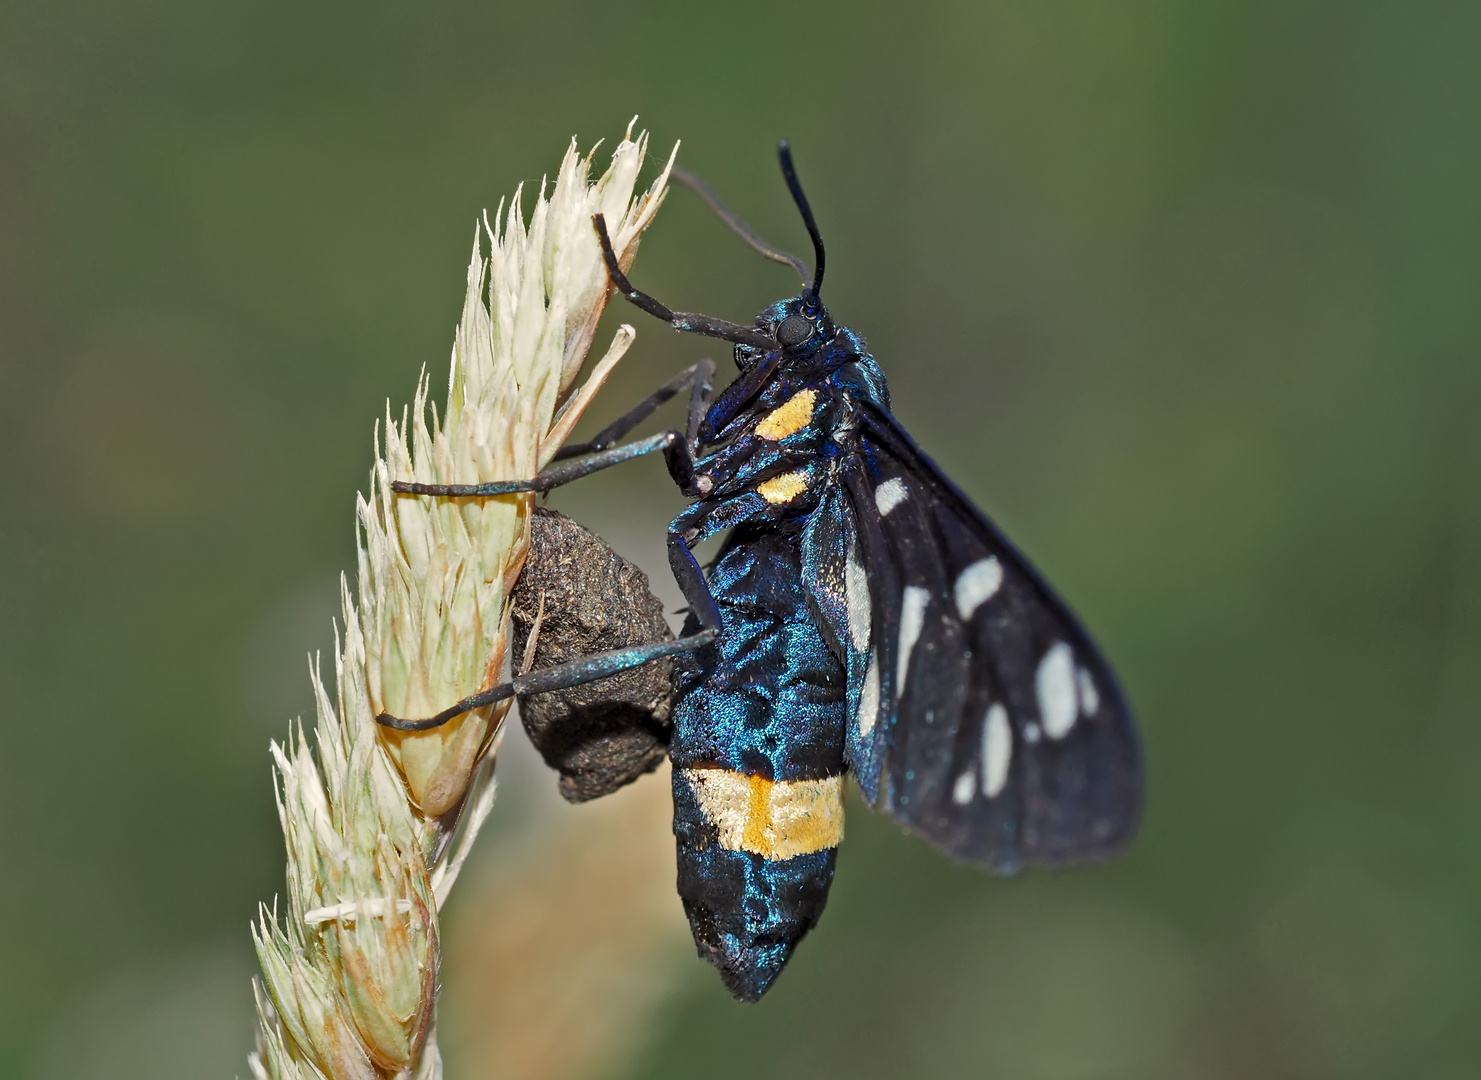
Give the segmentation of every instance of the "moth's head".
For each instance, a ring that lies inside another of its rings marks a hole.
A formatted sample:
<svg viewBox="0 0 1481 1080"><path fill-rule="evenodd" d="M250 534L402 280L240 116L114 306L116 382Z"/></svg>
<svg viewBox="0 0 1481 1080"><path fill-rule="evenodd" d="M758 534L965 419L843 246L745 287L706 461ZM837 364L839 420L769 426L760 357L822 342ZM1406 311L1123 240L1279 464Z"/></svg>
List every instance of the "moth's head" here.
<svg viewBox="0 0 1481 1080"><path fill-rule="evenodd" d="M815 294L808 290L800 295L771 305L760 313L755 320L756 328L776 341L776 348L783 352L782 362L809 359L835 335L835 327L826 309ZM748 370L763 358L767 351L750 345L740 344L735 347L735 361L742 371Z"/></svg>

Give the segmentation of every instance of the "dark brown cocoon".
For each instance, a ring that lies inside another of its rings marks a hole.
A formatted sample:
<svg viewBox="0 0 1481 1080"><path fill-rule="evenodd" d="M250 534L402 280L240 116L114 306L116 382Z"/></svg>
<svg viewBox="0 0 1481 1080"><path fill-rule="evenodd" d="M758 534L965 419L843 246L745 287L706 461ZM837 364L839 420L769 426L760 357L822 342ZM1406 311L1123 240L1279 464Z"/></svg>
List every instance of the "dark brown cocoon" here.
<svg viewBox="0 0 1481 1080"><path fill-rule="evenodd" d="M524 667L528 640L544 596L544 611L534 645L533 670L548 667L599 652L673 638L660 602L649 590L647 576L583 526L558 512L538 507L533 516L529 555L512 596L514 656ZM656 768L666 755L671 727L672 660L664 659L579 687L519 698L519 713L529 737L546 762L560 773L559 790L569 802L580 802L606 795Z"/></svg>

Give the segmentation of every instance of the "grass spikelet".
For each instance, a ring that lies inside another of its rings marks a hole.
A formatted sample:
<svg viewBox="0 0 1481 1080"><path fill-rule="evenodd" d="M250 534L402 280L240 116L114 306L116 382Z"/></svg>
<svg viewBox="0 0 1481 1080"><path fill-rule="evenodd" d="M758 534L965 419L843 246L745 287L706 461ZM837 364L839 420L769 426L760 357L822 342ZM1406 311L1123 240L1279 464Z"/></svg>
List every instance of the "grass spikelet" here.
<svg viewBox="0 0 1481 1080"><path fill-rule="evenodd" d="M552 183L543 183L527 220L519 193L476 227L464 309L455 336L446 404L439 416L431 405L426 374L399 420L387 411L367 494L357 501L359 548L356 588L342 581L343 629L337 636L333 695L313 667L316 714L311 744L301 725L271 751L288 860L285 910L262 908L252 930L263 975L254 987L260 1028L250 1070L260 1080L376 1080L441 1076L434 1027L440 940L437 914L493 801L493 748L509 702L465 714L441 728L421 733L384 732L374 715L429 716L502 678L506 665L510 591L525 561L534 498L528 494L486 499L429 499L393 493L391 482L474 483L531 477L553 456L635 334L623 325L581 388L574 388L611 292L590 216L604 212L624 269L664 196L668 166L643 194L633 194L648 139L628 131L603 174L590 180L594 154L578 155L574 139Z"/></svg>

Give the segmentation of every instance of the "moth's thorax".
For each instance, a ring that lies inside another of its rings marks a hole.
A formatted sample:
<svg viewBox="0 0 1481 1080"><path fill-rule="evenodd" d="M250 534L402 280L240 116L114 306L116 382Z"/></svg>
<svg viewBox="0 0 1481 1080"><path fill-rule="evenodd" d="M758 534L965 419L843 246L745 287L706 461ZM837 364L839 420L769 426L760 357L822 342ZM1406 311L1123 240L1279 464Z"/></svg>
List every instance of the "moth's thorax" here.
<svg viewBox="0 0 1481 1080"><path fill-rule="evenodd" d="M706 500L727 499L752 490L770 504L792 514L809 513L836 472L835 459L854 450L861 401L888 410L888 393L882 374L859 335L845 327L834 327L824 311L817 320L828 329L826 338L820 332L800 347L786 347L758 360L752 357L742 364L744 371L720 396L734 412L718 431L701 438L695 470L703 479ZM801 301L796 299L773 306L756 321L770 332L794 315ZM757 363L769 364L769 373L761 381ZM750 395L744 403L729 401Z"/></svg>

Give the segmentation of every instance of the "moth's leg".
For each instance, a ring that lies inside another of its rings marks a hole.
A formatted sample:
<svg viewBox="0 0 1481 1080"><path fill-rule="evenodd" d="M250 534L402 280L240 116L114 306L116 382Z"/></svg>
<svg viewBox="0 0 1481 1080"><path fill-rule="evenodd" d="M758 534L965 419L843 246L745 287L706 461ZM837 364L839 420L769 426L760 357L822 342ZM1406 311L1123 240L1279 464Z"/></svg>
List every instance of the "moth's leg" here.
<svg viewBox="0 0 1481 1080"><path fill-rule="evenodd" d="M524 696L570 688L599 680L651 661L703 647L713 641L719 631L707 629L671 641L657 642L594 654L563 664L535 670L465 698L430 718L414 720L400 719L385 713L378 715L375 720L381 726L404 731L423 731L438 727L461 714L517 695Z"/></svg>
<svg viewBox="0 0 1481 1080"><path fill-rule="evenodd" d="M704 647L714 641L720 632L721 622L717 606L700 569L676 528L677 522L670 529L670 560L681 588L692 609L699 613L702 625L698 631L671 641L656 642L597 653L569 662L520 674L512 680L468 696L430 718L409 720L382 713L375 718L381 726L404 731L423 731L438 727L461 714L517 695L523 696L565 689L593 682L658 659ZM687 558L687 564L675 558L675 539ZM683 521L691 515L685 514L678 520Z"/></svg>
<svg viewBox="0 0 1481 1080"><path fill-rule="evenodd" d="M713 359L705 358L694 366L699 370L692 385L686 427L686 443L692 456L698 456L698 432L702 421L707 413L712 398L716 364Z"/></svg>
<svg viewBox="0 0 1481 1080"><path fill-rule="evenodd" d="M611 284L630 302L644 311L668 323L676 330L700 334L754 347L763 351L777 350L780 344L772 337L753 327L747 327L721 319L696 313L674 311L650 295L636 289L622 271L610 241L603 214L595 214L592 220L599 237Z"/></svg>
<svg viewBox="0 0 1481 1080"><path fill-rule="evenodd" d="M593 682L657 659L699 649L715 641L723 627L719 610L691 546L722 530L772 510L759 497L749 494L720 504L698 504L678 517L669 528L669 558L676 580L702 627L696 632L668 642L658 642L599 653L566 663L536 670L467 697L429 719L405 720L383 713L376 717L377 724L398 730L425 731L442 725L461 714L517 695L522 696L558 690Z"/></svg>
<svg viewBox="0 0 1481 1080"><path fill-rule="evenodd" d="M557 452L553 460L559 461L608 449L661 406L687 388L690 392L690 398L686 439L692 454L696 451L695 442L699 425L711 399L716 361L706 358L686 369L584 443L568 443Z"/></svg>
<svg viewBox="0 0 1481 1080"><path fill-rule="evenodd" d="M427 484L397 480L390 486L397 493L449 497L483 497L530 492L545 492L605 469L657 451L664 452L670 474L683 492L692 497L703 497L709 491L696 488L693 456L682 432L670 430L643 439L551 466L528 480L497 481L478 484Z"/></svg>
<svg viewBox="0 0 1481 1080"><path fill-rule="evenodd" d="M704 630L718 633L722 625L719 609L692 549L704 536L702 531L686 526L685 513L671 525L668 535L668 554L672 573L691 609L699 619Z"/></svg>
<svg viewBox="0 0 1481 1080"><path fill-rule="evenodd" d="M719 609L693 550L696 545L715 535L745 522L780 516L781 508L768 503L753 491L719 502L699 502L679 515L668 528L668 554L672 572L692 610L704 628L719 630L722 626Z"/></svg>

